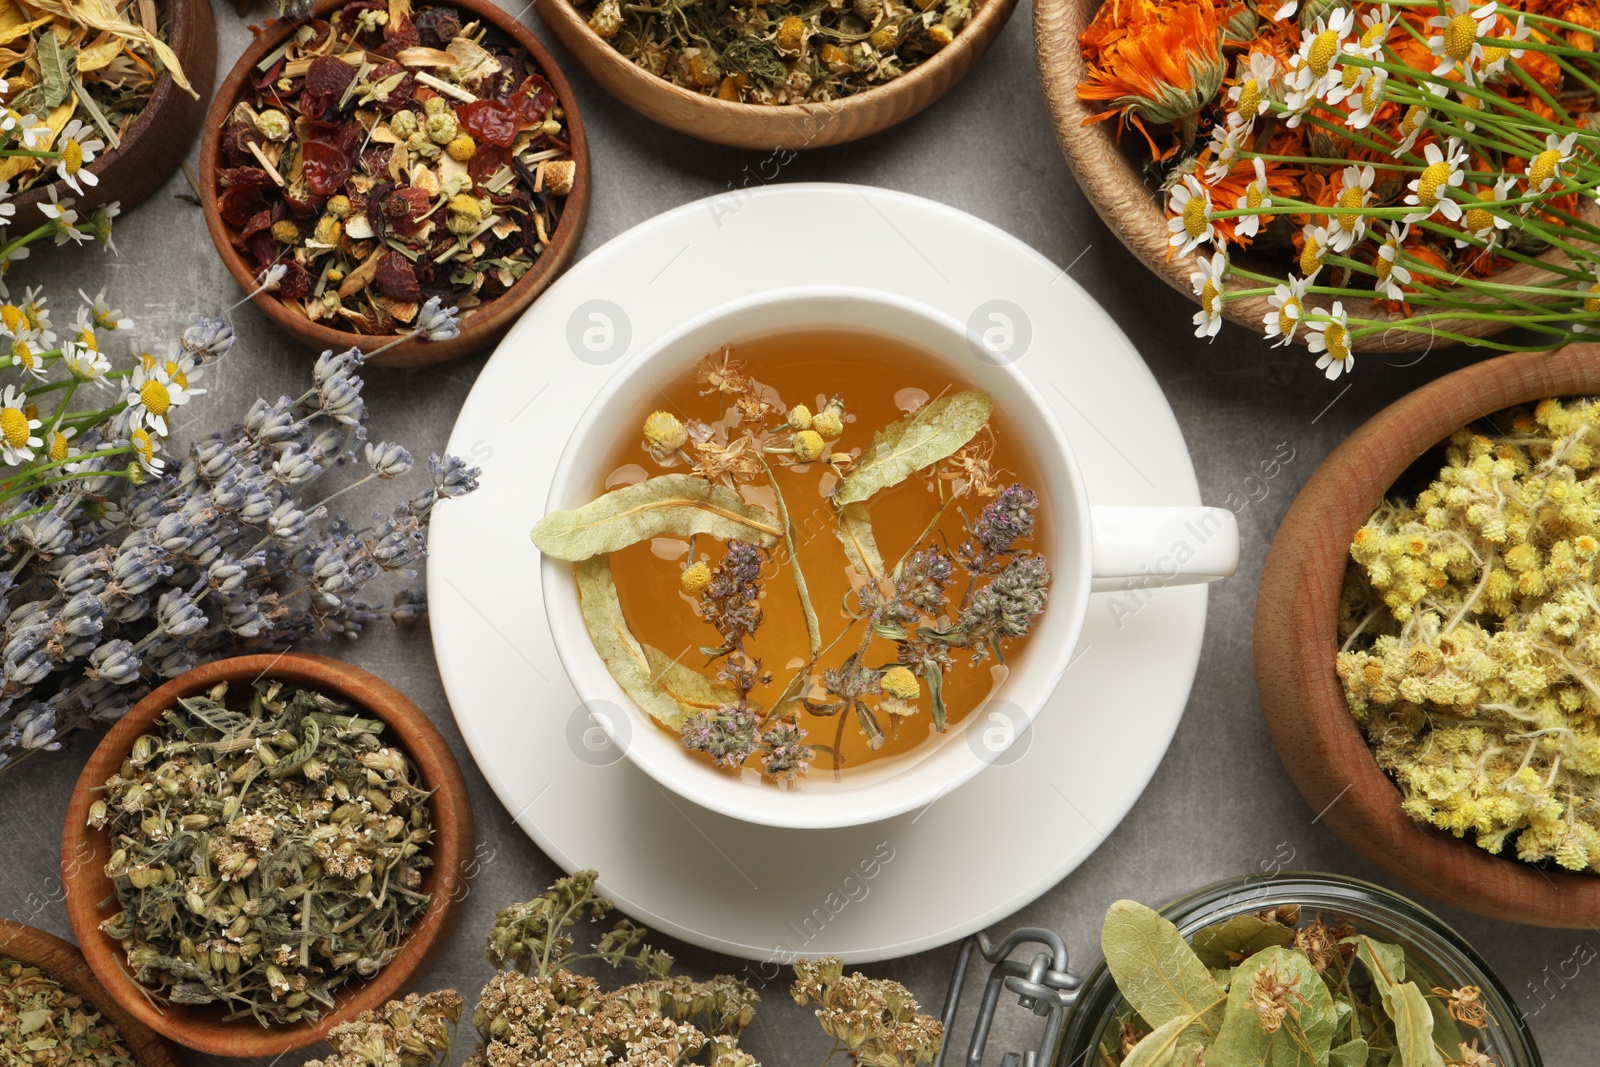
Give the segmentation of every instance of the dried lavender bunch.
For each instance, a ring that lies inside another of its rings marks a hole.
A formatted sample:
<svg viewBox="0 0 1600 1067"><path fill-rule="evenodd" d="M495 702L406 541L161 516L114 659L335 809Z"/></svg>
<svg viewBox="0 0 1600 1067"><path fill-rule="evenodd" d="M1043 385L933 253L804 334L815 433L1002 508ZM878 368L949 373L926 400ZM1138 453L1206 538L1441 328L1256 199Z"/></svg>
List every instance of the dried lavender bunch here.
<svg viewBox="0 0 1600 1067"><path fill-rule="evenodd" d="M848 1052L853 1062L864 1067L914 1067L935 1062L943 1039L943 1025L937 1018L921 1014L917 1001L903 985L888 979L870 979L858 972L846 976L837 956L814 961L802 960L794 964L796 979L790 992L798 1005L818 1005L815 1013L825 1032L836 1040L830 1059L841 1050Z"/></svg>
<svg viewBox="0 0 1600 1067"><path fill-rule="evenodd" d="M192 387L205 365L233 347L233 333L222 319L197 319L167 359L145 358L121 407L61 447L63 475L0 498L0 621L0 769L35 751L57 749L62 737L95 723L114 721L157 683L222 653L285 648L306 638L356 634L372 621L414 621L426 608L420 589L405 589L383 604L366 591L385 572L405 573L424 556L427 520L437 502L473 491L478 471L453 456L428 458L429 483L378 520L359 526L329 509L330 500L361 485L400 478L415 466L408 450L394 443L367 443L361 351L324 352L313 367L311 386L299 396L254 401L240 424L199 439L180 461L162 454L166 422L155 427L156 409ZM348 465L360 476L318 497L315 491ZM90 318L113 321L118 313L103 309ZM86 339L76 357L93 356Z"/></svg>

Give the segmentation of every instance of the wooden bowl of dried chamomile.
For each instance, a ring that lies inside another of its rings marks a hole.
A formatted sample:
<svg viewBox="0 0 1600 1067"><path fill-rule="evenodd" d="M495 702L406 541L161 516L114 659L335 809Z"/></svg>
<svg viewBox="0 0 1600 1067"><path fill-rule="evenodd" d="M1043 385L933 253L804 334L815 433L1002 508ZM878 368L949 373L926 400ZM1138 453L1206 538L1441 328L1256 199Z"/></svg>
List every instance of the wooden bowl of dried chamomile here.
<svg viewBox="0 0 1600 1067"><path fill-rule="evenodd" d="M18 922L0 919L0 1048L40 1054L40 1064L93 1064L99 1067L180 1067L182 1060L174 1047L120 1007L104 990L77 948L56 936Z"/></svg>
<svg viewBox="0 0 1600 1067"><path fill-rule="evenodd" d="M573 92L550 55L526 27L491 0L414 4L406 18L391 23L388 6L369 0L320 0L307 22L276 22L244 53L219 90L206 123L200 158L200 188L209 233L228 270L261 310L287 333L318 349L363 348L375 366L415 366L455 360L489 348L574 258L587 214L590 181L585 133Z"/></svg>
<svg viewBox="0 0 1600 1067"><path fill-rule="evenodd" d="M113 727L91 756L70 799L61 851L68 915L89 966L122 1011L190 1049L235 1057L272 1056L313 1044L338 1025L397 996L444 941L464 893L474 834L464 780L441 735L415 703L368 672L325 657L289 653L242 656L206 664L155 689Z"/></svg>
<svg viewBox="0 0 1600 1067"><path fill-rule="evenodd" d="M1592 724L1600 699L1583 645L1600 625L1591 601L1600 548L1593 456L1600 438L1600 388L1600 346L1585 344L1550 353L1519 353L1468 366L1403 397L1349 436L1311 476L1280 525L1262 577L1255 617L1256 677L1265 718L1284 764L1310 806L1346 843L1390 875L1437 900L1490 917L1552 927L1590 927L1600 919L1600 807L1588 798L1600 766L1600 738Z"/></svg>
<svg viewBox="0 0 1600 1067"><path fill-rule="evenodd" d="M1014 9L1016 0L920 0L914 9L884 0L817 6L791 2L706 8L705 39L693 38L667 20L664 9L609 0L534 0L535 10L586 71L611 94L642 115L682 133L720 144L749 149L790 151L843 144L879 132L920 112L952 88L992 44Z"/></svg>

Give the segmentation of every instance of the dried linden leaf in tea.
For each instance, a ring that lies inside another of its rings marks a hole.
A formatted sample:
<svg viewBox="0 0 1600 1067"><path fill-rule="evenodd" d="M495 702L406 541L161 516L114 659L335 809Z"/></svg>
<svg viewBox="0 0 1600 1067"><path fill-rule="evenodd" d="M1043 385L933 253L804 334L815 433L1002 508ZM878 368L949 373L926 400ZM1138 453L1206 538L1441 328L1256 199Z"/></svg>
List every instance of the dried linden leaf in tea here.
<svg viewBox="0 0 1600 1067"><path fill-rule="evenodd" d="M34 1067L138 1067L138 1060L117 1028L86 1004L82 998L39 969L0 955L0 1049L6 1050L7 1063L25 1064Z"/></svg>

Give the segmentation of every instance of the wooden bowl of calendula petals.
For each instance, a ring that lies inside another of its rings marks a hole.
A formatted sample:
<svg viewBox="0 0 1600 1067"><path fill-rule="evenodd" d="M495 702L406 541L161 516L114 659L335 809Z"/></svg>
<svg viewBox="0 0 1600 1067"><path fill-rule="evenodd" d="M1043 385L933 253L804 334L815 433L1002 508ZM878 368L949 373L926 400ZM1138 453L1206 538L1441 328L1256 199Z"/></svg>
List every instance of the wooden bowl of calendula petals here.
<svg viewBox="0 0 1600 1067"><path fill-rule="evenodd" d="M1513 354L1469 366L1426 385L1384 409L1343 442L1312 475L1283 520L1266 563L1255 613L1256 678L1265 718L1282 760L1312 811L1354 850L1401 882L1446 904L1495 918L1549 927L1586 928L1600 921L1600 877L1592 863L1600 849L1575 849L1585 830L1557 849L1537 813L1514 825L1498 800L1539 790L1498 752L1493 687L1503 683L1505 669L1458 669L1458 655L1510 615L1474 593L1480 585L1501 598L1542 596L1556 569L1571 564L1581 579L1585 535L1556 531L1576 553L1545 542L1544 532L1576 520L1533 511L1533 532L1497 530L1490 512L1472 513L1485 538L1530 537L1529 548L1488 554L1438 548L1473 501L1444 494L1417 501L1445 471L1469 494L1483 489L1492 510L1495 492L1511 493L1546 462L1558 473L1567 459L1584 473L1600 430L1567 426L1566 409L1578 399L1600 397L1600 346L1583 343L1552 352ZM1381 587L1352 556L1352 545L1389 528L1390 516L1425 515L1429 522L1393 525L1394 568L1411 567L1419 587L1382 586L1391 601L1361 599ZM1427 796L1418 791L1410 767L1392 757L1389 730L1395 745L1419 737L1417 767L1444 765L1455 751L1469 753L1451 779L1463 792ZM1347 659L1402 616L1411 621L1393 641L1411 640L1404 670L1418 680L1386 693L1389 671L1373 658ZM1530 761L1545 775L1553 753L1524 747ZM1540 436L1571 432L1571 444L1548 449ZM1447 450L1439 446L1465 427L1473 430ZM1452 831L1440 805L1461 813ZM1346 591L1347 571L1360 579ZM1546 458L1529 462L1524 448Z"/></svg>

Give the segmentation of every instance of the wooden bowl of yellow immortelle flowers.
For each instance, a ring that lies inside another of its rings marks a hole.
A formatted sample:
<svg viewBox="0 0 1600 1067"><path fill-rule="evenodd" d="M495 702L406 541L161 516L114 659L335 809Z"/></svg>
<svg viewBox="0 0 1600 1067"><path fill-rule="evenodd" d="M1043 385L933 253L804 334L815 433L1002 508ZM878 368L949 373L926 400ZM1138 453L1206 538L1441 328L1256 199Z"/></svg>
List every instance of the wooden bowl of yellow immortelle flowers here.
<svg viewBox="0 0 1600 1067"><path fill-rule="evenodd" d="M1034 6L1039 65L1061 147L1088 198L1133 253L1162 278L1200 303L1195 334L1214 337L1226 318L1281 344L1305 343L1330 379L1353 367L1357 351L1418 351L1458 342L1521 350L1558 347L1600 314L1591 291L1600 279L1600 231L1594 206L1600 163L1586 130L1600 68L1591 31L1599 14L1590 0L1517 0L1478 6L1465 0L1251 3L1234 0L1042 0Z"/></svg>
<svg viewBox="0 0 1600 1067"><path fill-rule="evenodd" d="M617 98L646 117L690 136L746 149L789 151L838 145L876 133L923 110L956 84L993 42L1011 14L1016 0L866 0L820 5L797 0L676 7L630 4L614 0L533 0L536 11L590 75Z"/></svg>
<svg viewBox="0 0 1600 1067"><path fill-rule="evenodd" d="M1350 846L1389 874L1440 900L1488 916L1554 927L1592 927L1600 918L1600 733L1595 724L1600 707L1600 612L1593 585L1600 566L1600 403L1600 346L1583 344L1548 353L1517 353L1470 366L1407 395L1353 433L1310 478L1281 524L1263 574L1255 619L1257 682L1266 720L1284 763L1312 809Z"/></svg>

